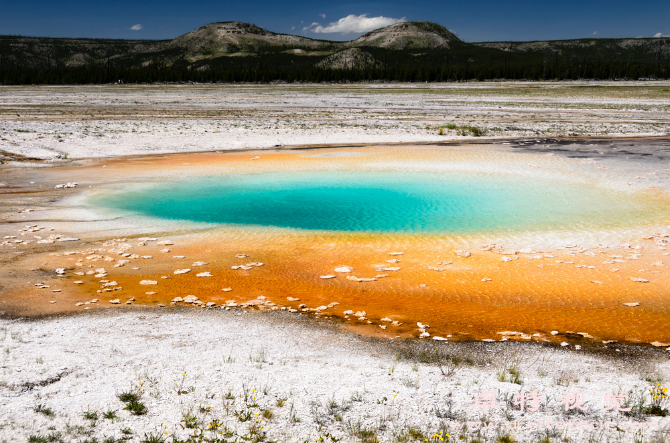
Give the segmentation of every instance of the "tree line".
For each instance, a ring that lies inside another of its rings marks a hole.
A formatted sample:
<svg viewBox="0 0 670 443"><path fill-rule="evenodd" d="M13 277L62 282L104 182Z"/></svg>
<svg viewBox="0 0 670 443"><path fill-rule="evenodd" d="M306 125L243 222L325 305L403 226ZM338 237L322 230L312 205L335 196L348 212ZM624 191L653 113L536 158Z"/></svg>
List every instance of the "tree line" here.
<svg viewBox="0 0 670 443"><path fill-rule="evenodd" d="M498 64L471 66L446 64L442 66L409 66L347 70L310 68L296 69L265 66L223 69L209 69L199 70L183 67L152 66L140 68L127 68L96 66L46 68L0 68L0 84L10 85L48 84L52 85L116 83L120 80L125 83L184 82L219 82L223 83L244 82L266 83L275 82L356 82L369 81L436 82L483 80L567 80L590 79L597 80L636 79L670 79L670 60L663 63L636 62L596 61L589 63L566 62L521 64Z"/></svg>

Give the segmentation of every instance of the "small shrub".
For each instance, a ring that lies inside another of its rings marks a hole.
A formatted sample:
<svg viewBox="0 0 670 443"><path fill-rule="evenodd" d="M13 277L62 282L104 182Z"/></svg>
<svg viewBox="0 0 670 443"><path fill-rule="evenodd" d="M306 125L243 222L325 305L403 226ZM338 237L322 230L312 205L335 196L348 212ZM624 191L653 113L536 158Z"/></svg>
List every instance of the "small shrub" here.
<svg viewBox="0 0 670 443"><path fill-rule="evenodd" d="M662 387L660 383L657 383L657 385L649 389L649 394L651 397L651 405L644 410L645 413L652 415L660 416L664 416L668 415L668 411L665 409L665 405L667 404L669 396L667 387Z"/></svg>
<svg viewBox="0 0 670 443"><path fill-rule="evenodd" d="M458 356L448 356L450 355L443 356L436 352L435 359L442 374L447 377L450 377L455 374L458 370L462 362L462 358Z"/></svg>
<svg viewBox="0 0 670 443"><path fill-rule="evenodd" d="M274 416L274 414L272 410L268 409L263 409L262 411L262 415L264 418L269 420L273 418Z"/></svg>
<svg viewBox="0 0 670 443"><path fill-rule="evenodd" d="M285 404L287 399L285 398L278 398L275 403L277 407L283 407Z"/></svg>
<svg viewBox="0 0 670 443"><path fill-rule="evenodd" d="M665 409L661 409L660 407L651 405L644 410L644 413L651 415L664 417L668 415L668 411Z"/></svg>
<svg viewBox="0 0 670 443"><path fill-rule="evenodd" d="M109 410L105 412L104 411L103 416L104 418L110 420L115 420L117 417L116 410Z"/></svg>
<svg viewBox="0 0 670 443"><path fill-rule="evenodd" d="M647 406L647 401L644 389L640 392L636 392L633 390L628 391L628 398L622 403L621 407L624 409L630 409L630 410L622 412L624 416L632 417L638 420L644 420L645 418Z"/></svg>
<svg viewBox="0 0 670 443"><path fill-rule="evenodd" d="M476 137L479 137L485 134L485 129L477 127L472 126L468 128L472 135Z"/></svg>
<svg viewBox="0 0 670 443"><path fill-rule="evenodd" d="M452 123L450 124L438 126L438 131L439 135L444 135L446 134L445 130L459 130L460 134L464 136L471 135L477 137L483 136L486 132L486 129L475 126L465 125L459 125Z"/></svg>

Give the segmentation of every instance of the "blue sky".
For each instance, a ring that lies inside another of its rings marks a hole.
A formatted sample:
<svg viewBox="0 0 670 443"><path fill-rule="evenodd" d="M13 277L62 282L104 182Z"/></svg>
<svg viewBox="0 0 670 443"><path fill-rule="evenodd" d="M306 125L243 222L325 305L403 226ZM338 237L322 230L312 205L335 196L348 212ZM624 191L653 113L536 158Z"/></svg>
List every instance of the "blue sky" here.
<svg viewBox="0 0 670 443"><path fill-rule="evenodd" d="M334 40L354 39L367 29L401 20L425 20L438 23L453 31L464 41L565 39L592 37L650 37L670 34L670 0L649 0L640 3L620 0L571 0L559 2L542 0L474 0L462 1L440 0L389 0L382 2L329 2L305 0L262 1L194 0L187 1L165 0L119 0L115 1L77 0L0 0L0 34L64 37L167 39L189 32L205 24L218 21L240 21L249 22L273 31Z"/></svg>

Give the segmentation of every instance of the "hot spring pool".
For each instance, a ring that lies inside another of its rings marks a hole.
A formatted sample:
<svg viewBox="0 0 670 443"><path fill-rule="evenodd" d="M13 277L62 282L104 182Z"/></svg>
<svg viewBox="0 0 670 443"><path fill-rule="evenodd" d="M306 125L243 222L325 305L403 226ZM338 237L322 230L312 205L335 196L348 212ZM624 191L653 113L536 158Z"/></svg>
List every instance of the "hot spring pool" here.
<svg viewBox="0 0 670 443"><path fill-rule="evenodd" d="M414 233L460 233L515 232L531 230L610 228L660 220L659 210L653 199L585 184L533 178L518 175L452 172L444 173L393 171L302 171L256 174L230 174L199 176L173 181L134 185L133 189L110 190L92 198L94 205L167 219L224 224L266 226L307 230Z"/></svg>

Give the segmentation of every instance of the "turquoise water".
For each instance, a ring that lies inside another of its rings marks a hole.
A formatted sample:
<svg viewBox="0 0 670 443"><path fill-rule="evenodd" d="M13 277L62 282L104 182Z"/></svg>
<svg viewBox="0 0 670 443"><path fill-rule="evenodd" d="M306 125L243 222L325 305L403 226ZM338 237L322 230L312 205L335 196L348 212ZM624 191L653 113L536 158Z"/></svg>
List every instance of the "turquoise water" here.
<svg viewBox="0 0 670 443"><path fill-rule="evenodd" d="M472 233L479 232L506 232L540 229L577 229L597 227L608 228L648 221L658 214L650 204L641 202L626 194L585 185L528 178L522 176L460 173L338 172L337 171L203 176L172 182L148 184L132 190L113 191L94 197L94 203L107 208L120 209L160 218L224 224L268 226L311 230L427 233L434 232Z"/></svg>

